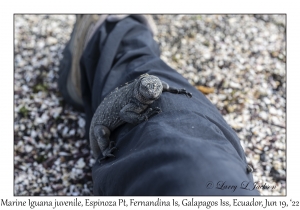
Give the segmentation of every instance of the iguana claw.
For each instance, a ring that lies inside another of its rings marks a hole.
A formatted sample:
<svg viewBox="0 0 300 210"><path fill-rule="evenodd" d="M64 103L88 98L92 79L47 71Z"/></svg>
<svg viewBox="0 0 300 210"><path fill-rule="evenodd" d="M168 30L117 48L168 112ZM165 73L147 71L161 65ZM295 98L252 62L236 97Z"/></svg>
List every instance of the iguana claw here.
<svg viewBox="0 0 300 210"><path fill-rule="evenodd" d="M100 160L99 158L99 163L103 160L104 160L109 157L115 157L115 155L111 154L118 148L114 146L115 144L114 140L113 142L112 140L109 144L109 147L103 152L103 156Z"/></svg>
<svg viewBox="0 0 300 210"><path fill-rule="evenodd" d="M156 107L153 109L157 114L162 112L162 110L158 107Z"/></svg>
<svg viewBox="0 0 300 210"><path fill-rule="evenodd" d="M184 89L179 89L178 92L178 94L184 94L190 98L192 97L192 93L188 92Z"/></svg>

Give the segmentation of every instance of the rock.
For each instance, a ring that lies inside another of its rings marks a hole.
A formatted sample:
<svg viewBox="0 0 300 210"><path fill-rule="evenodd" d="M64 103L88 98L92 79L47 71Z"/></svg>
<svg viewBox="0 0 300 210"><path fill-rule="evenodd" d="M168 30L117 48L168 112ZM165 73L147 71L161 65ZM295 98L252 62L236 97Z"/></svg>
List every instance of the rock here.
<svg viewBox="0 0 300 210"><path fill-rule="evenodd" d="M58 44L56 43L58 42L56 38L52 37L48 37L47 39L47 43L50 45Z"/></svg>
<svg viewBox="0 0 300 210"><path fill-rule="evenodd" d="M83 118L79 117L78 123L79 127L83 128L85 125L85 120Z"/></svg>
<svg viewBox="0 0 300 210"><path fill-rule="evenodd" d="M231 81L229 84L230 87L236 89L241 89L241 85L238 83Z"/></svg>
<svg viewBox="0 0 300 210"><path fill-rule="evenodd" d="M80 158L77 162L75 166L76 168L80 168L80 169L84 168L86 164L85 163L83 158Z"/></svg>

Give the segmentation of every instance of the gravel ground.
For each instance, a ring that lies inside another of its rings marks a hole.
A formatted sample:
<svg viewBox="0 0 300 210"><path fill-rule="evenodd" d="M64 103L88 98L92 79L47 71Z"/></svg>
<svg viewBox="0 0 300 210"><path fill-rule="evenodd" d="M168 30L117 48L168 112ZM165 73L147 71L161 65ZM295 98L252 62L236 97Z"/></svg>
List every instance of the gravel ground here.
<svg viewBox="0 0 300 210"><path fill-rule="evenodd" d="M155 39L159 42L162 52L161 58L185 77L193 85L213 88L214 92L206 95L219 110L226 120L237 133L240 138L249 163L254 169L254 180L261 183L277 187L273 189L260 189L261 195L286 195L286 60L286 40L285 31L286 24L284 15L153 15L158 27L158 33ZM68 41L75 19L75 15L15 15L15 52L14 97L15 101L14 116L14 195L92 195L92 187L91 168L95 160L91 156L90 150L84 135L84 114L77 112L64 102L60 94L56 83L58 76L58 67L64 45Z"/></svg>

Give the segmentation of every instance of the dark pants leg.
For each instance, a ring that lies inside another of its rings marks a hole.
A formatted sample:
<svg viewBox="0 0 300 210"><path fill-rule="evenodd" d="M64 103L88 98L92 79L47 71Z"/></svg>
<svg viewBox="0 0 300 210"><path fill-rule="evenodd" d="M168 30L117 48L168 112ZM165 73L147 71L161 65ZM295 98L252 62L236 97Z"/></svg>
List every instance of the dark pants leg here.
<svg viewBox="0 0 300 210"><path fill-rule="evenodd" d="M134 79L144 73L155 75L172 86L185 89L193 94L193 98L169 93L163 93L160 99L154 103L152 107L160 107L163 112L138 125L125 124L112 132L110 139L115 142L118 150L114 152L115 158L110 158L100 163L95 163L93 170L94 194L99 195L259 195L256 190L240 189L249 182L247 188L253 188L253 178L251 173L247 173L247 166L245 156L237 135L228 125L218 111L205 96L189 84L187 80L163 62L159 57L159 49L150 32L146 27L130 17L117 23L104 23L90 41L81 59L82 83L82 90L86 115L86 126L88 132L91 119L96 109L105 96L116 87ZM230 185L232 189L217 189Z"/></svg>

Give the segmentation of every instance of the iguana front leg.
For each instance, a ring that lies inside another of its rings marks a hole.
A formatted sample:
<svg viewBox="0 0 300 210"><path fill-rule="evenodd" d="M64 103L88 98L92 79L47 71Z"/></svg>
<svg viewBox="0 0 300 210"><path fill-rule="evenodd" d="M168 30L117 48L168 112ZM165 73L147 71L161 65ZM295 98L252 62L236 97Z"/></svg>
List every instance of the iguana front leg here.
<svg viewBox="0 0 300 210"><path fill-rule="evenodd" d="M132 103L129 103L121 109L120 114L120 118L124 121L133 124L138 124L144 121L146 121L152 116L161 112L161 109L157 107L156 108L152 108L148 107L148 105Z"/></svg>
<svg viewBox="0 0 300 210"><path fill-rule="evenodd" d="M97 123L94 127L94 135L97 141L98 146L103 156L99 161L100 161L107 158L108 157L116 157L111 153L113 152L118 148L114 147L114 142L109 140L110 132L110 131L106 126L98 124ZM97 149L95 147L92 151L97 153ZM98 154L95 154L97 158L100 155L99 151L98 149Z"/></svg>
<svg viewBox="0 0 300 210"><path fill-rule="evenodd" d="M115 143L114 141L110 141L109 144L109 146L102 152L103 156L100 160L99 158L99 162L100 162L105 159L109 157L114 157L116 156L112 154L117 148L115 147Z"/></svg>
<svg viewBox="0 0 300 210"><path fill-rule="evenodd" d="M162 112L160 108L158 107L154 107L156 108L148 108L144 114L142 115L144 115L146 119L144 120L147 120L154 115L158 114Z"/></svg>
<svg viewBox="0 0 300 210"><path fill-rule="evenodd" d="M168 92L178 94L184 94L189 97L191 98L192 97L192 93L188 92L184 89L179 89L172 87L169 86L169 84L163 81L161 81L163 86L163 92Z"/></svg>

